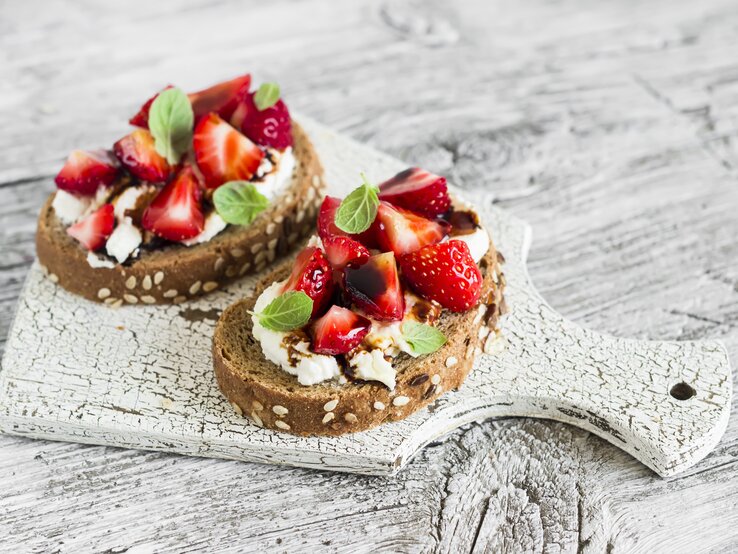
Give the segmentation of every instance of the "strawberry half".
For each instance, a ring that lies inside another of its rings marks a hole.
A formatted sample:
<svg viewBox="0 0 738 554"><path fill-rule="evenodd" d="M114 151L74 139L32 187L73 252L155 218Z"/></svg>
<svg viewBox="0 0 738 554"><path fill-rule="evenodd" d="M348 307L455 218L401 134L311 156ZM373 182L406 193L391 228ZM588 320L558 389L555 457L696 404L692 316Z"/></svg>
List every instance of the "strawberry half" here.
<svg viewBox="0 0 738 554"><path fill-rule="evenodd" d="M370 320L344 307L333 305L323 316L314 323L311 330L312 336L311 350L319 354L338 355L347 353L359 345L371 328Z"/></svg>
<svg viewBox="0 0 738 554"><path fill-rule="evenodd" d="M351 301L373 318L380 320L402 320L405 309L404 295L400 283L395 256L391 251L370 257L367 262L357 268L347 267L344 271L344 289Z"/></svg>
<svg viewBox="0 0 738 554"><path fill-rule="evenodd" d="M263 110L258 110L253 99L255 93L248 93L238 104L230 119L231 124L238 128L250 139L257 144L283 150L292 145L293 141L290 115L287 107L281 99L272 106Z"/></svg>
<svg viewBox="0 0 738 554"><path fill-rule="evenodd" d="M195 127L193 139L193 146L197 164L205 179L207 188L216 188L225 183L232 180L249 180L257 170L264 155L262 150L221 118L214 112L199 121Z"/></svg>
<svg viewBox="0 0 738 554"><path fill-rule="evenodd" d="M418 251L401 257L400 264L405 280L424 298L436 301L444 307L456 312L466 311L476 305L481 295L482 277L479 269L471 255L466 243L459 240L449 240L448 242L426 246Z"/></svg>
<svg viewBox="0 0 738 554"><path fill-rule="evenodd" d="M99 249L104 246L108 238L112 233L115 221L114 208L112 204L105 204L96 211L74 224L67 228L67 233L78 241L89 251L94 251Z"/></svg>
<svg viewBox="0 0 738 554"><path fill-rule="evenodd" d="M377 224L376 219L372 226L361 234L350 234L343 231L336 226L335 221L335 214L342 200L336 197L326 196L323 201L319 211L317 224L319 237L324 241L329 237L338 236L347 236L359 242L367 248L378 248L379 246L376 237L376 230Z"/></svg>
<svg viewBox="0 0 738 554"><path fill-rule="evenodd" d="M103 150L89 151L75 150L68 157L64 165L55 178L55 183L59 189L75 194L88 196L94 195L99 186L108 186L112 184L116 177L119 165L116 159L108 152Z"/></svg>
<svg viewBox="0 0 738 554"><path fill-rule="evenodd" d="M410 168L399 173L379 186L380 190L379 198L401 207L430 218L434 218L449 211L451 203L445 178L431 173L419 168Z"/></svg>
<svg viewBox="0 0 738 554"><path fill-rule="evenodd" d="M141 221L142 227L158 236L171 241L180 241L190 239L202 232L204 225L204 217L200 203L201 191L197 178L192 168L186 164L179 172L158 194L144 212Z"/></svg>
<svg viewBox="0 0 738 554"><path fill-rule="evenodd" d="M122 138L113 145L113 152L130 173L144 181L157 183L166 181L172 171L168 161L156 151L154 138L148 130L142 129L137 129L128 135Z"/></svg>
<svg viewBox="0 0 738 554"><path fill-rule="evenodd" d="M323 245L327 259L335 269L342 269L348 265L360 265L370 258L370 253L368 249L359 242L347 236L332 236L322 240Z"/></svg>
<svg viewBox="0 0 738 554"><path fill-rule="evenodd" d="M306 293L313 301L313 307L312 316L314 317L323 311L330 299L333 291L333 280L331 266L321 250L315 247L307 247L300 252L295 261L291 275L287 280L283 288L283 292L294 290Z"/></svg>
<svg viewBox="0 0 738 554"><path fill-rule="evenodd" d="M394 206L384 201L380 201L377 215L378 227L376 234L379 243L383 251L392 251L398 256L416 251L429 244L439 243L447 233L447 225L427 219L412 212Z"/></svg>

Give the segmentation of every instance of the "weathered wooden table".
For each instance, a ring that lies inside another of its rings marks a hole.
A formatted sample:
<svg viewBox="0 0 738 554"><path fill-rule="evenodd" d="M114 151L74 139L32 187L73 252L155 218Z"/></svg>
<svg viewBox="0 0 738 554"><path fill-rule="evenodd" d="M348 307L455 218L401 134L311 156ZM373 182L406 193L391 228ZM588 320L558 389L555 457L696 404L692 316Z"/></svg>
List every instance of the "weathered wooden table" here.
<svg viewBox="0 0 738 554"><path fill-rule="evenodd" d="M392 154L446 175L468 190L494 190L503 206L533 224L535 237L529 265L534 280L553 306L580 323L615 335L660 339L722 338L734 362L738 357L738 79L738 5L733 1L596 3L579 0L522 2L268 2L205 1L92 3L33 1L0 3L0 353L12 318L13 306L34 253L35 216L63 159L72 148L110 144L125 132L124 120L154 91L170 81L192 90L251 69L259 80L279 80L293 108ZM720 552L738 549L738 424L733 416L724 440L708 458L680 477L663 480L604 441L566 425L530 420L504 420L469 426L442 443L429 447L398 477L390 480L106 448L33 441L0 435L0 551L124 552L229 550L242 551L565 551Z"/></svg>

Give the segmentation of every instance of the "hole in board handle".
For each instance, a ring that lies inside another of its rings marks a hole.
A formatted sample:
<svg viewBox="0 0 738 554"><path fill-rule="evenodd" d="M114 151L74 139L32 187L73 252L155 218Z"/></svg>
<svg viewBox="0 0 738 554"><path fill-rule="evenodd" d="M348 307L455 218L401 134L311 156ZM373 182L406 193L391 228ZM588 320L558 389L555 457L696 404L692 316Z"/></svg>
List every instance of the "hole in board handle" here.
<svg viewBox="0 0 738 554"><path fill-rule="evenodd" d="M671 388L670 393L671 396L676 399L682 401L688 400L696 395L696 392L694 388L685 382L681 382L676 384Z"/></svg>

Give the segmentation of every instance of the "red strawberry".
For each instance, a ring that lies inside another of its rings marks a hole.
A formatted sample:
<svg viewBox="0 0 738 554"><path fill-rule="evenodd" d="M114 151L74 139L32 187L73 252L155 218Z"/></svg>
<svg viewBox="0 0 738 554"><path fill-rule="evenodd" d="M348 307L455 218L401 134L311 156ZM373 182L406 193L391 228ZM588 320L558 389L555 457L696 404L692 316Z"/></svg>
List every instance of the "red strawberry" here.
<svg viewBox="0 0 738 554"><path fill-rule="evenodd" d="M379 186L380 190L379 198L398 206L430 218L434 218L447 212L451 204L450 198L448 194L446 179L419 168L410 168L399 173Z"/></svg>
<svg viewBox="0 0 738 554"><path fill-rule="evenodd" d="M370 257L368 261L357 268L347 267L344 271L344 289L354 304L363 310L371 317L381 320L402 320L405 309L404 295L400 283L395 256L391 251Z"/></svg>
<svg viewBox="0 0 738 554"><path fill-rule="evenodd" d="M143 228L162 238L172 241L180 241L196 237L204 228L204 218L200 202L202 193L196 176L191 166L185 165L178 173L158 194L144 212L141 221Z"/></svg>
<svg viewBox="0 0 738 554"><path fill-rule="evenodd" d="M378 224L377 239L383 251L392 251L398 256L418 250L424 246L440 242L447 233L447 227L443 224L430 220L406 210L394 206L384 201L380 201L377 217Z"/></svg>
<svg viewBox="0 0 738 554"><path fill-rule="evenodd" d="M257 170L264 155L263 151L216 114L212 113L199 121L195 127L193 139L193 146L197 164L205 179L207 188L216 188L228 181L235 180L249 180Z"/></svg>
<svg viewBox="0 0 738 554"><path fill-rule="evenodd" d="M147 100L142 106L139 110L129 121L130 124L141 128L148 129L148 122L150 109L152 104L157 97L161 93L157 93ZM172 85L168 85L162 90L167 90L174 87Z"/></svg>
<svg viewBox="0 0 738 554"><path fill-rule="evenodd" d="M478 303L481 294L482 278L479 269L471 255L467 243L457 240L451 240L447 242L427 246L417 251L401 257L400 262L404 278L421 295L427 299L436 301L444 307L456 312L466 311Z"/></svg>
<svg viewBox="0 0 738 554"><path fill-rule="evenodd" d="M307 247L300 252L295 261L291 275L287 280L283 288L283 292L294 290L305 292L313 301L313 317L321 313L331 298L333 290L333 280L331 267L321 250L315 247Z"/></svg>
<svg viewBox="0 0 738 554"><path fill-rule="evenodd" d="M334 305L319 319L312 325L312 350L318 354L335 355L345 354L359 345L371 328L370 320L348 309Z"/></svg>
<svg viewBox="0 0 738 554"><path fill-rule="evenodd" d="M94 195L99 186L110 186L115 179L119 166L117 160L108 152L103 150L89 151L75 150L69 156L63 167L54 179L58 188L74 194L85 195Z"/></svg>
<svg viewBox="0 0 738 554"><path fill-rule="evenodd" d="M287 107L281 99L272 106L260 111L256 106L253 99L255 93L249 93L239 103L230 120L233 125L238 128L250 139L259 145L272 147L282 151L293 144L291 120Z"/></svg>
<svg viewBox="0 0 738 554"><path fill-rule="evenodd" d="M335 214L341 202L340 198L326 196L321 206L317 220L318 233L322 240L332 236L347 236L352 238L368 248L378 248L379 245L376 239L376 228L377 224L376 219L374 224L368 229L362 233L357 235L344 232L335 225Z"/></svg>
<svg viewBox="0 0 738 554"><path fill-rule="evenodd" d="M360 265L366 261L370 256L369 250L359 242L347 236L331 236L322 240L326 256L331 264L336 269L342 269L348 265Z"/></svg>
<svg viewBox="0 0 738 554"><path fill-rule="evenodd" d="M108 238L112 233L115 221L114 208L112 204L105 204L96 211L74 224L67 228L67 233L78 241L86 248L90 251L94 251L104 246Z"/></svg>
<svg viewBox="0 0 738 554"><path fill-rule="evenodd" d="M166 181L172 171L168 161L156 151L154 139L150 132L144 129L137 129L116 142L113 147L114 153L130 173L142 180L156 183Z"/></svg>

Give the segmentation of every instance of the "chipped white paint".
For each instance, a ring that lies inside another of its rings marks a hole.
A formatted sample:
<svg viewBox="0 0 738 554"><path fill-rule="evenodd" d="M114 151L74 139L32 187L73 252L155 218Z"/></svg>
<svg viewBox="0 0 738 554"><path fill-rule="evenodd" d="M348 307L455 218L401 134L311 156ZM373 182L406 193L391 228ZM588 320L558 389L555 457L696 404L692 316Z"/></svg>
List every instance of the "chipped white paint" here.
<svg viewBox="0 0 738 554"><path fill-rule="evenodd" d="M525 266L530 239L530 228L511 215L492 206L490 197L480 197L475 204L505 258L506 295L511 311L502 325L507 347L494 356L480 355L468 380L459 392L442 397L431 411L424 410L401 422L384 425L371 431L342 437L302 438L254 428L244 419L235 417L213 381L209 345L213 321L208 319L195 326L180 316L193 306L222 308L248 291L253 281L242 282L191 306L122 310L114 318L104 307L74 298L45 278L38 265L31 271L9 339L0 381L0 426L4 431L35 437L119 445L365 473L394 473L424 445L457 426L486 417L520 415L561 420L598 434L663 475L672 475L700 461L716 443L727 425L731 397L730 370L725 350L719 342L643 342L611 337L590 331L565 320L546 304L531 285ZM401 162L335 134L310 120L303 120L321 156L329 183L341 194L350 186L356 167L362 167L375 181L405 166ZM162 410L157 395L161 388L181 398L182 411ZM696 389L696 396L680 401L669 395L671 388L683 382ZM99 388L73 386L79 380L97 382L106 390L126 391L120 395L101 394ZM174 429L187 430L204 416L213 423L199 432L174 433ZM400 395L391 402L396 408L406 405L410 398ZM177 384L184 373L191 377L187 388ZM92 345L117 344L109 353ZM128 360L127 371L118 370L121 358ZM283 406L271 408L279 416L287 415ZM79 325L79 314L96 325ZM156 388L152 388L150 372L157 372ZM149 345L167 345L163 350Z"/></svg>

